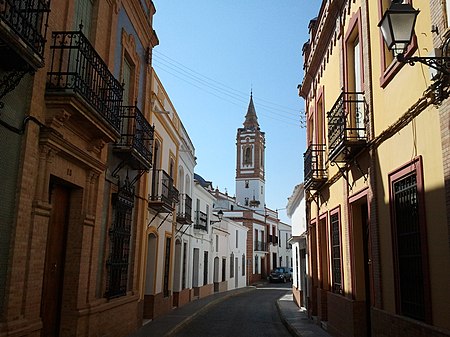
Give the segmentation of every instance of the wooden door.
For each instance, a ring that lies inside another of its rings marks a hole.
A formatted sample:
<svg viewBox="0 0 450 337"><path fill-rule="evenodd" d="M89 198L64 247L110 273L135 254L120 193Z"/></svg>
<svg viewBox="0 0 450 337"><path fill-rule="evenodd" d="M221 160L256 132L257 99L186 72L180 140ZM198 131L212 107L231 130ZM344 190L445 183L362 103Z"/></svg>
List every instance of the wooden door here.
<svg viewBox="0 0 450 337"><path fill-rule="evenodd" d="M65 253L70 196L70 190L60 185L55 185L52 191L51 203L52 207L48 231L44 272L44 278L41 305L41 314L43 322L42 337L54 337L59 336L59 329L60 325L63 281L64 271Z"/></svg>

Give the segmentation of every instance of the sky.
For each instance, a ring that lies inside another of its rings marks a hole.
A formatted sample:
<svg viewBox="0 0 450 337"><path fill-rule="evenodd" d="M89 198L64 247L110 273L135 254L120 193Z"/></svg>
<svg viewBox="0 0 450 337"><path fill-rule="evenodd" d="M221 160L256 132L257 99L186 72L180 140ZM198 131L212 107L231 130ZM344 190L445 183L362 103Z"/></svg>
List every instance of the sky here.
<svg viewBox="0 0 450 337"><path fill-rule="evenodd" d="M153 49L153 65L194 145L197 159L195 172L229 195L235 195L236 155L236 141L237 129L242 127L252 91L259 124L266 137L265 180L266 206L274 210L279 210L279 217L283 222L290 223L285 210L288 200L297 184L303 181L303 159L306 137L302 120L304 116L304 101L299 97L297 87L303 79L302 46L308 39L308 22L317 15L322 1L313 0L154 0L156 11L153 22L160 44Z"/></svg>

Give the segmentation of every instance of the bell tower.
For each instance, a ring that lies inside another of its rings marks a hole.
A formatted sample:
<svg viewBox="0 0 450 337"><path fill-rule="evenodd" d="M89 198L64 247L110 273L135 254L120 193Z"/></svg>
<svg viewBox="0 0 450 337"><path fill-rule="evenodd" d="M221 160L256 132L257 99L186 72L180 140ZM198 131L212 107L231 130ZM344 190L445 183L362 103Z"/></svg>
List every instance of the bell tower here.
<svg viewBox="0 0 450 337"><path fill-rule="evenodd" d="M236 174L236 200L239 205L249 207L258 210L264 211L265 207L265 173L264 169L265 161L265 133L261 132L253 101L252 92L245 120L243 124L244 128L238 128L237 133L237 139L236 143L237 149Z"/></svg>

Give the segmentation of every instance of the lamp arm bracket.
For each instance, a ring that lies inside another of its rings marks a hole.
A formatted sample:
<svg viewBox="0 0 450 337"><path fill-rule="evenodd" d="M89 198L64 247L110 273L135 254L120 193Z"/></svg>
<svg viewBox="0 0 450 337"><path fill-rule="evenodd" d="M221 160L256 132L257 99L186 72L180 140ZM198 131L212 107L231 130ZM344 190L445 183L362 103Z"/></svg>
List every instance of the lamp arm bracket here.
<svg viewBox="0 0 450 337"><path fill-rule="evenodd" d="M417 62L427 65L430 67L439 71L446 75L450 75L450 57L406 57L402 54L397 55L397 59L399 62L406 63L413 65Z"/></svg>

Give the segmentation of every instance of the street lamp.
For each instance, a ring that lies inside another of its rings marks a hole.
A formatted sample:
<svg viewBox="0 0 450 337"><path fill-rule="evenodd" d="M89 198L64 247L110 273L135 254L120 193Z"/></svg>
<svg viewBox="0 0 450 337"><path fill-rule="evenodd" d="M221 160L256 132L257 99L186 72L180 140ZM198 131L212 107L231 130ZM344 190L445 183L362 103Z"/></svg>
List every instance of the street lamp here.
<svg viewBox="0 0 450 337"><path fill-rule="evenodd" d="M414 27L419 10L415 10L410 4L404 4L399 1L393 1L389 9L384 13L383 17L378 26L380 27L383 37L389 49L392 50L398 54L403 54L407 47L411 42L414 31Z"/></svg>
<svg viewBox="0 0 450 337"><path fill-rule="evenodd" d="M393 0L391 5L389 8L384 14L378 26L380 27L383 37L389 49L394 51L399 62L408 63L413 66L416 61L427 65L437 70L444 75L450 75L450 57L405 57L404 53L405 53L412 39L417 16L420 11L413 8L411 4L405 3L401 0ZM449 42L447 38L442 48L445 53Z"/></svg>
<svg viewBox="0 0 450 337"><path fill-rule="evenodd" d="M218 214L213 214L219 219L217 220L210 220L211 225L212 224L217 223L222 221L223 218L223 214L224 215L222 210L220 210L216 213Z"/></svg>

